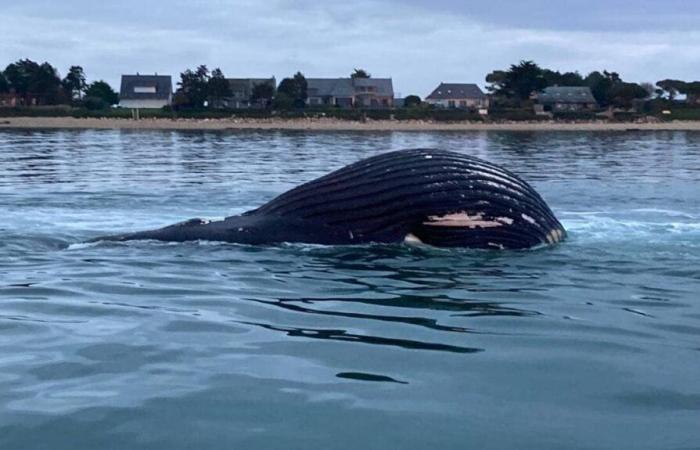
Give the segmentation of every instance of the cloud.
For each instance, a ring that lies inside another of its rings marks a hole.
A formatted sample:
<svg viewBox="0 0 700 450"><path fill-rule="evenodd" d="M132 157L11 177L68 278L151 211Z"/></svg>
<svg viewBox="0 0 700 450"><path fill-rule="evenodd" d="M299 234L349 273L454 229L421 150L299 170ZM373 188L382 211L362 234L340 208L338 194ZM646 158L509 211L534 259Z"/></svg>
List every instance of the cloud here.
<svg viewBox="0 0 700 450"><path fill-rule="evenodd" d="M307 0L231 1L226 0L151 2L128 0L112 4L75 0L67 8L64 1L30 0L3 5L3 38L0 44L0 64L25 57L49 61L64 71L72 64L82 64L90 79L105 79L117 87L120 73L151 72L179 74L183 69L205 63L211 68L220 66L227 76L287 76L299 69L308 76L345 76L355 67L367 68L374 76L393 76L397 93L427 95L439 81L484 82L485 73L528 58L553 69L586 72L605 69L619 71L625 80L654 81L664 78L696 79L700 58L700 31L662 24L661 18L670 22L674 11L645 13L648 0L640 0L630 13L619 20L623 27L599 27L607 15L622 11L625 1L601 10L570 8L569 19L561 5L546 11L543 0L533 1L532 11L519 18L522 8L515 1L498 13L484 7L466 8L463 2L436 0L432 2L360 1L353 2L330 0L321 4ZM546 24L545 12L562 17ZM654 22L654 27L636 27L632 24ZM697 8L690 8L687 16L697 18Z"/></svg>

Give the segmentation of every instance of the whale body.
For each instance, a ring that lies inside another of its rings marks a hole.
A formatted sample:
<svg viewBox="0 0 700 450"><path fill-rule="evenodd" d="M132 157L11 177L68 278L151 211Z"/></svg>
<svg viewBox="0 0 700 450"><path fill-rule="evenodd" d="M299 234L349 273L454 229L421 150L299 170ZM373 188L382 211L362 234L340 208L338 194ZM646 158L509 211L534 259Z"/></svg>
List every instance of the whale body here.
<svg viewBox="0 0 700 450"><path fill-rule="evenodd" d="M513 173L495 164L460 153L433 149L411 149L391 152L368 158L342 168L284 193L256 209L217 221L194 219L157 229L110 236L92 239L118 241L145 239L172 241L211 240L247 244L268 244L291 242L338 245L377 243L419 242L440 247L461 247L490 249L521 249L557 243L565 238L566 232L542 198L530 185Z"/></svg>

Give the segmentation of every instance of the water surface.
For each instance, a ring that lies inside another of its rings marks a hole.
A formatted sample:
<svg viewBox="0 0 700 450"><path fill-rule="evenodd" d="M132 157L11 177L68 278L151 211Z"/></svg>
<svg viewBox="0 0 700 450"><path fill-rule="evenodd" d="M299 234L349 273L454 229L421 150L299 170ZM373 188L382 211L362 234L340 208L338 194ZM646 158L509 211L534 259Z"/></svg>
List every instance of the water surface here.
<svg viewBox="0 0 700 450"><path fill-rule="evenodd" d="M0 131L0 449L360 448L371 449L477 448L688 449L700 446L700 134L689 132L607 133L446 132L415 133ZM146 242L79 244L97 235L155 227L193 217L219 218L251 209L294 186L359 159L394 149L419 146L441 147L485 158L519 173L541 193L569 231L570 239L561 246L534 251L492 252L398 246L328 247L303 245L249 246L214 243L164 243Z"/></svg>

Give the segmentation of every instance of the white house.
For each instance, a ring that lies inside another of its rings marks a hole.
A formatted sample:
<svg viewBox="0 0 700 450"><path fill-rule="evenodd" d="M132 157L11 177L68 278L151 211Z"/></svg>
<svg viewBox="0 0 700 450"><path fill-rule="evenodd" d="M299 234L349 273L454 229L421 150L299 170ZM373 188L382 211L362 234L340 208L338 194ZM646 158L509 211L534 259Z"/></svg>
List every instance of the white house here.
<svg viewBox="0 0 700 450"><path fill-rule="evenodd" d="M451 108L474 109L481 109L488 108L489 104L489 99L476 84L460 83L440 83L440 85L430 94L425 98L425 102L438 107Z"/></svg>
<svg viewBox="0 0 700 450"><path fill-rule="evenodd" d="M171 104L172 100L172 83L171 76L167 75L122 75L121 81L119 106L127 108L161 108Z"/></svg>

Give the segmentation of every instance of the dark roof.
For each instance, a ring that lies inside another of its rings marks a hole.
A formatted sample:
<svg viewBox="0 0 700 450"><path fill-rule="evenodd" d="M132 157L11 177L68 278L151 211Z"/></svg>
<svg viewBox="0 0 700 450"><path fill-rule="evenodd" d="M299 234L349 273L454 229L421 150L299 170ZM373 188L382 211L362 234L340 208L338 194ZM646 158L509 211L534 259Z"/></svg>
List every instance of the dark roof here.
<svg viewBox="0 0 700 450"><path fill-rule="evenodd" d="M234 97L238 97L248 99L252 94L254 86L260 84L269 84L276 90L276 80L274 76L270 78L227 78L228 83Z"/></svg>
<svg viewBox="0 0 700 450"><path fill-rule="evenodd" d="M356 94L361 93L360 89L366 87L375 87L373 93L384 96L393 96L393 83L391 78L307 78L307 94L311 97L351 97Z"/></svg>
<svg viewBox="0 0 700 450"><path fill-rule="evenodd" d="M307 78L307 95L313 97L324 97L328 96L337 97L350 97L354 95L354 90L352 84L352 80L349 78Z"/></svg>
<svg viewBox="0 0 700 450"><path fill-rule="evenodd" d="M120 91L120 99L137 100L145 100L160 99L165 100L169 99L172 92L172 81L170 75L138 75L122 75ZM150 88L155 86L155 93L145 92L135 92L136 87Z"/></svg>
<svg viewBox="0 0 700 450"><path fill-rule="evenodd" d="M485 98L485 95L477 85L472 83L441 83L431 94L426 97L426 99L436 100L457 99L478 99Z"/></svg>
<svg viewBox="0 0 700 450"><path fill-rule="evenodd" d="M389 96L393 97L394 93L393 88L393 83L391 78L356 78L352 80L353 84L356 88L361 87L374 87L376 94L384 96Z"/></svg>
<svg viewBox="0 0 700 450"><path fill-rule="evenodd" d="M554 103L567 103L571 104L584 103L597 103L589 87L585 86L582 87L578 86L574 87L568 86L552 86L546 88L537 94L537 98L538 102L543 104Z"/></svg>

